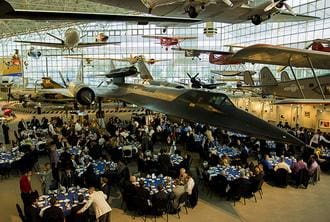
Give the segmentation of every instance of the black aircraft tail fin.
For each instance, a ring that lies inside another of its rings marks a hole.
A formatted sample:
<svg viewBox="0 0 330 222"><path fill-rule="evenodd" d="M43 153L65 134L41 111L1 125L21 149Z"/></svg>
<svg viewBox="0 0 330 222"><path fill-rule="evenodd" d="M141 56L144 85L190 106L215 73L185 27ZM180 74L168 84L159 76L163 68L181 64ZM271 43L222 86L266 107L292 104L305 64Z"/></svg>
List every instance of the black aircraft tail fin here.
<svg viewBox="0 0 330 222"><path fill-rule="evenodd" d="M144 61L139 60L138 62L138 66L140 73L140 77L144 80L153 80L153 77L146 65Z"/></svg>
<svg viewBox="0 0 330 222"><path fill-rule="evenodd" d="M255 85L254 80L252 78L251 72L249 71L244 71L243 74L243 80L246 85L253 86Z"/></svg>
<svg viewBox="0 0 330 222"><path fill-rule="evenodd" d="M290 78L287 72L286 71L282 71L281 74L281 82L288 81L290 80Z"/></svg>

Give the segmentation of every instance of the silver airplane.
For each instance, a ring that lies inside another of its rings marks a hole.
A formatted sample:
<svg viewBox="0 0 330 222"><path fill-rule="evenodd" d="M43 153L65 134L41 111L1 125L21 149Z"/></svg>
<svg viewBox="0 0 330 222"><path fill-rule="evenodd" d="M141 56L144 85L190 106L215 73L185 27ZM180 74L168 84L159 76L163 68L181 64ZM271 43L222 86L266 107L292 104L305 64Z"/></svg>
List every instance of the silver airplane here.
<svg viewBox="0 0 330 222"><path fill-rule="evenodd" d="M256 25L268 20L272 22L294 22L312 20L318 17L304 15L295 13L292 9L286 2L286 0L268 0L259 5L253 6L250 5L248 0L180 0L176 1L172 0L139 0L135 1L129 0L88 0L95 2L145 13L149 13L160 16L166 16L187 17L194 18L198 17L204 21L209 21L227 23L231 23L231 24L249 21Z"/></svg>
<svg viewBox="0 0 330 222"><path fill-rule="evenodd" d="M81 38L79 31L75 28L70 28L65 31L64 35L64 39L62 39L56 36L49 33L46 34L49 35L54 38L60 41L60 43L46 42L25 41L15 40L14 42L31 44L32 45L36 46L40 46L56 48L61 48L65 50L73 51L74 48L82 48L87 47L102 46L110 44L118 44L121 42L90 42L86 43L80 42Z"/></svg>

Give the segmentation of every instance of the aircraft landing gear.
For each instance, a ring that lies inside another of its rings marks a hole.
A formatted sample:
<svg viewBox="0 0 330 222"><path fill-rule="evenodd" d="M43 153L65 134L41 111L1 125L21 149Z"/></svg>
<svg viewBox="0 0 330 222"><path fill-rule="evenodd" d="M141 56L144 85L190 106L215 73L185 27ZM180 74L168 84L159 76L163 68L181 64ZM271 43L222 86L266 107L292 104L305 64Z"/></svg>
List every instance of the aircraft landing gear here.
<svg viewBox="0 0 330 222"><path fill-rule="evenodd" d="M189 6L187 10L186 11L188 14L190 18L196 18L198 15L198 13L195 7L193 6Z"/></svg>
<svg viewBox="0 0 330 222"><path fill-rule="evenodd" d="M262 21L261 16L259 15L256 15L252 16L251 20L254 25L260 25Z"/></svg>

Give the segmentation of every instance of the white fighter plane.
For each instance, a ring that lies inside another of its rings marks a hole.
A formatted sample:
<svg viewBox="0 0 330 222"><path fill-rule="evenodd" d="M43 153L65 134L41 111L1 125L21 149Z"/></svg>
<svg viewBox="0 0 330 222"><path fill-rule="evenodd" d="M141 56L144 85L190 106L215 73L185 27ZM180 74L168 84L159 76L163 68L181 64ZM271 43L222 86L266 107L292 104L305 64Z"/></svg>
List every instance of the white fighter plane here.
<svg viewBox="0 0 330 222"><path fill-rule="evenodd" d="M237 23L252 21L253 24L258 25L267 20L271 19L272 22L295 22L315 19L318 17L309 16L295 13L292 9L286 2L286 0L268 0L258 5L254 6L251 5L249 0L171 0L139 0L135 1L129 0L88 0L91 1L137 11L144 13L149 13L160 16L166 16L187 17L187 15L191 18L197 18L207 21L219 22L232 24Z"/></svg>
<svg viewBox="0 0 330 222"><path fill-rule="evenodd" d="M64 35L64 39L62 39L56 36L49 33L47 33L47 34L56 39L60 41L60 43L44 42L25 41L21 41L17 40L14 42L22 43L26 43L37 46L51 47L56 48L63 48L64 50L68 50L73 51L74 48L82 48L87 47L102 46L110 44L118 44L121 42L94 42L84 43L80 42L81 37L79 31L74 28L70 28L65 31Z"/></svg>

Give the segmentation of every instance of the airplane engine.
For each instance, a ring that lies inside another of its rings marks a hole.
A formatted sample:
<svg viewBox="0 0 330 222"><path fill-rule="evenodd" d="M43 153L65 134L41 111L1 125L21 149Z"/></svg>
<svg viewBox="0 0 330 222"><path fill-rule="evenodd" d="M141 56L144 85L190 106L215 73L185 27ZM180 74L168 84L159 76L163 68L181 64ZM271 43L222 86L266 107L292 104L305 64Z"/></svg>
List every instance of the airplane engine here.
<svg viewBox="0 0 330 222"><path fill-rule="evenodd" d="M74 96L79 104L84 105L90 105L94 100L95 102L95 94L93 90L84 84L82 83L74 82L69 85L69 90Z"/></svg>

